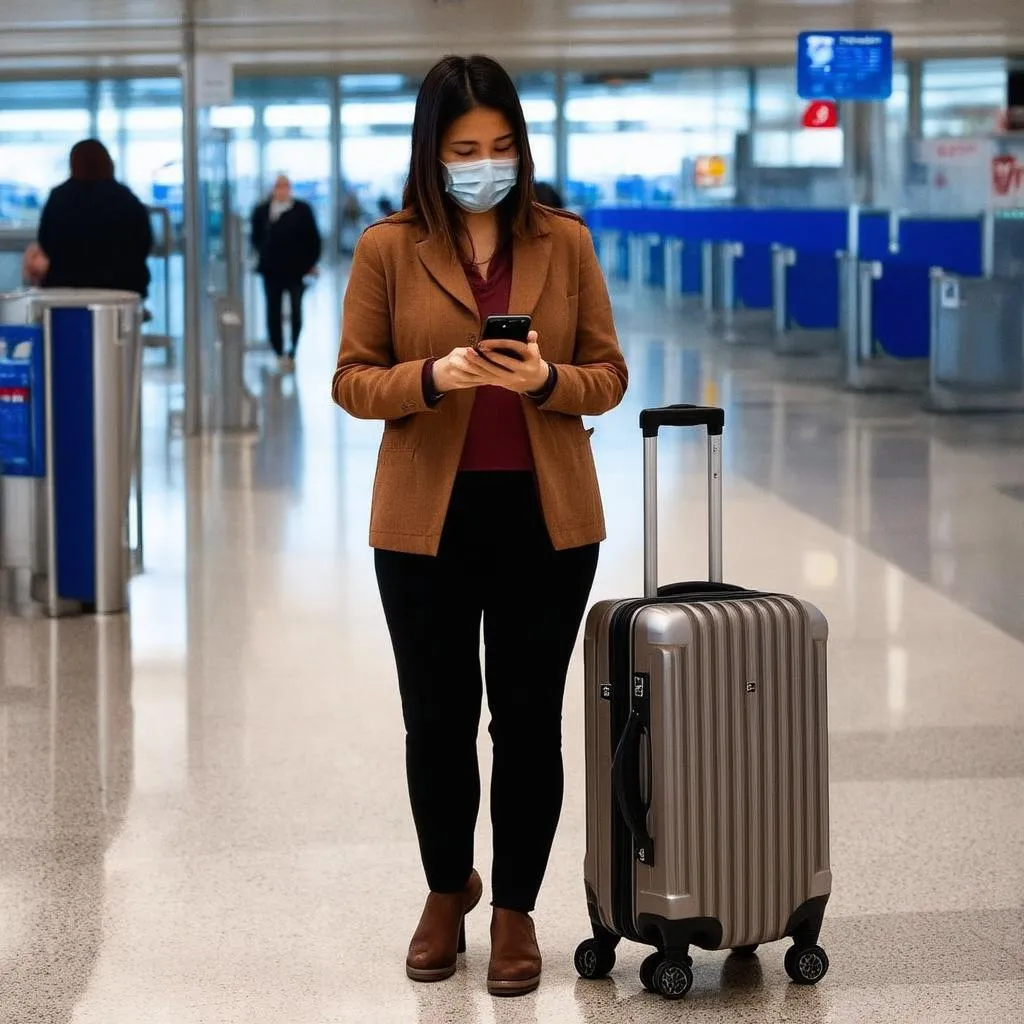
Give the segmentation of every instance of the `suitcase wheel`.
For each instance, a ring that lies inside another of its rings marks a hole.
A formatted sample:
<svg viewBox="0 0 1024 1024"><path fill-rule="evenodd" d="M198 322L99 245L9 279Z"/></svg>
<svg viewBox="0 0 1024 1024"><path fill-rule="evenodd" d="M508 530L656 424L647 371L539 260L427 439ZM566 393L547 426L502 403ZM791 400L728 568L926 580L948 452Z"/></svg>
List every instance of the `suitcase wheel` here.
<svg viewBox="0 0 1024 1024"><path fill-rule="evenodd" d="M787 951L785 959L785 970L794 983L804 985L814 985L821 981L825 976L829 968L829 960L824 950L819 946L802 947L794 945Z"/></svg>
<svg viewBox="0 0 1024 1024"><path fill-rule="evenodd" d="M665 960L665 956L660 952L655 952L648 956L642 963L639 974L641 982L646 991L653 993L657 991L654 981L654 974L658 966Z"/></svg>
<svg viewBox="0 0 1024 1024"><path fill-rule="evenodd" d="M583 942L577 947L574 957L574 965L581 978L589 980L595 980L605 978L615 966L616 956L614 949L596 939L592 938Z"/></svg>
<svg viewBox="0 0 1024 1024"><path fill-rule="evenodd" d="M691 989L693 982L693 975L690 966L684 962L665 958L654 970L652 979L654 990L668 1000L675 1000L682 999Z"/></svg>

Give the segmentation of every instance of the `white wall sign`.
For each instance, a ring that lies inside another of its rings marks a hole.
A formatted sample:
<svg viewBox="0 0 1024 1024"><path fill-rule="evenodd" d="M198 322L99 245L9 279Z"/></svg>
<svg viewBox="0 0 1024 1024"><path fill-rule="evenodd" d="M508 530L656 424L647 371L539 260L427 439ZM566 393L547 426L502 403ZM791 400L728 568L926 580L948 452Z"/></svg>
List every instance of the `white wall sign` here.
<svg viewBox="0 0 1024 1024"><path fill-rule="evenodd" d="M195 57L196 83L196 103L198 107L222 106L231 104L233 100L233 68L229 61L221 57L207 54L200 54Z"/></svg>

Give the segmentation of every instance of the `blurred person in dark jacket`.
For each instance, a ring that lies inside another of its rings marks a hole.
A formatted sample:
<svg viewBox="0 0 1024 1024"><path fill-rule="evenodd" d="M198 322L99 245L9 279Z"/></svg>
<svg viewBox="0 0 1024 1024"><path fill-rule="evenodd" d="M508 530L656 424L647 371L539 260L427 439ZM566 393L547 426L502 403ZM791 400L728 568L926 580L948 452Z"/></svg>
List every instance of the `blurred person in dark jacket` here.
<svg viewBox="0 0 1024 1024"><path fill-rule="evenodd" d="M564 203L562 197L555 187L548 183L544 182L538 182L535 186L535 194L537 202L550 208L556 209L560 209L564 208Z"/></svg>
<svg viewBox="0 0 1024 1024"><path fill-rule="evenodd" d="M129 188L115 180L113 161L104 145L96 139L87 139L76 144L70 152L70 178L52 191L42 211L38 233L39 252L33 251L30 270L35 271L43 287L98 288L130 291L146 298L150 282L150 273L147 262L154 241L148 209Z"/></svg>
<svg viewBox="0 0 1024 1024"><path fill-rule="evenodd" d="M276 180L270 198L253 209L251 221L251 243L258 256L257 272L263 277L266 297L268 335L272 348L280 360L283 369L293 369L295 353L302 327L302 302L306 277L314 273L321 255L322 241L313 210L309 204L294 197L290 180L281 174ZM291 349L285 354L283 323L283 299L286 292L289 297L291 336Z"/></svg>

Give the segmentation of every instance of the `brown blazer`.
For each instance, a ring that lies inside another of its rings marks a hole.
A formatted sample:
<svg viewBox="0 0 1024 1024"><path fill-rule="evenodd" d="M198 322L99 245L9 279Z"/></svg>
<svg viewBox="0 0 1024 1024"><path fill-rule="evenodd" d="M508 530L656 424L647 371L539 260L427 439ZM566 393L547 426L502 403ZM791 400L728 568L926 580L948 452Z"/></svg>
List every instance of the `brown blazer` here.
<svg viewBox="0 0 1024 1024"><path fill-rule="evenodd" d="M422 387L424 360L476 342L482 325L463 266L407 215L399 214L366 230L357 246L345 299L340 352L332 386L333 401L356 418L385 420L373 495L370 542L373 547L417 554L436 555L476 393L467 389L446 394L434 407L427 406ZM510 314L531 314L543 357L557 365L557 387L543 404L523 398L544 516L553 545L559 550L597 542L605 538L604 518L590 439L580 417L600 415L619 404L627 384L627 369L617 341L609 297L588 228L574 215L537 208L536 232L514 242Z"/></svg>

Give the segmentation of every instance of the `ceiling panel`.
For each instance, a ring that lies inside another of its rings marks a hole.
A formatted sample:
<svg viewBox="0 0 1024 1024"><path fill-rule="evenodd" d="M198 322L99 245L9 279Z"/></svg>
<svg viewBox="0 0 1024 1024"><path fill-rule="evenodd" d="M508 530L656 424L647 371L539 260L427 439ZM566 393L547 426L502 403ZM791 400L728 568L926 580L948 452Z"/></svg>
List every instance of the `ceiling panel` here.
<svg viewBox="0 0 1024 1024"><path fill-rule="evenodd" d="M194 0L200 47L231 55L244 64L324 64L340 62L361 67L420 65L447 51L485 51L520 65L617 66L784 61L792 58L795 34L807 28L891 28L902 55L1024 52L1024 0L718 0L376 0ZM179 47L184 0L0 0L0 59L38 64L88 58L99 66L150 60L173 61Z"/></svg>

